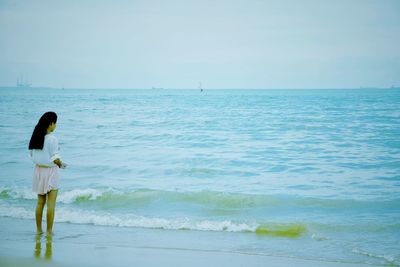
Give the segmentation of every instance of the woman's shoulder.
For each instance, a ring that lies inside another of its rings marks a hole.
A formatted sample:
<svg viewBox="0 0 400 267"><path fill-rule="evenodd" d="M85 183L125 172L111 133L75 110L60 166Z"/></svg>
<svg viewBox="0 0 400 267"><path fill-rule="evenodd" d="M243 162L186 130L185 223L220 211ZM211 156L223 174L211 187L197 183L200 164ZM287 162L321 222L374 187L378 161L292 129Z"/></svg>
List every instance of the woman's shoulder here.
<svg viewBox="0 0 400 267"><path fill-rule="evenodd" d="M45 135L45 139L52 142L53 141L57 141L57 137L52 133Z"/></svg>

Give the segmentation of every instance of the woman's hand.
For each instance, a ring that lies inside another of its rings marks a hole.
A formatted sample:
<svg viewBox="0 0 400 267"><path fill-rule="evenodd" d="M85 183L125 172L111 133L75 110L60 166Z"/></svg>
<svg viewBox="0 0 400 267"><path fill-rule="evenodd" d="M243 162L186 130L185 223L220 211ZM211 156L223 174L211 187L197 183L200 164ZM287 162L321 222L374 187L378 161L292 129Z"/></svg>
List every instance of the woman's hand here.
<svg viewBox="0 0 400 267"><path fill-rule="evenodd" d="M67 165L63 163L60 159L57 159L53 161L59 168L65 168L66 166Z"/></svg>

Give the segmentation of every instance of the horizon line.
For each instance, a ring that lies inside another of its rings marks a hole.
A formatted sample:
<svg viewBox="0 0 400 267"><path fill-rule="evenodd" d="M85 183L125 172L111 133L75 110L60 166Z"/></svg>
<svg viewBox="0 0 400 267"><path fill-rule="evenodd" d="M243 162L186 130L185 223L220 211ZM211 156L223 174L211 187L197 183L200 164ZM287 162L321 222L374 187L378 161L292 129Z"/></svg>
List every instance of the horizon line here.
<svg viewBox="0 0 400 267"><path fill-rule="evenodd" d="M155 91L168 90L201 90L198 88L165 88L161 87L133 88L124 87L120 88L92 87L63 87L41 86L15 86L0 85L0 88L5 89L3 88L27 89L43 89L66 90L151 90ZM239 87L233 88L203 88L202 87L203 91L208 90L340 90L363 89L400 89L400 86L380 87L376 86L361 86L357 87L320 87L322 88L314 87L292 87L272 88L274 87L266 88L237 88Z"/></svg>

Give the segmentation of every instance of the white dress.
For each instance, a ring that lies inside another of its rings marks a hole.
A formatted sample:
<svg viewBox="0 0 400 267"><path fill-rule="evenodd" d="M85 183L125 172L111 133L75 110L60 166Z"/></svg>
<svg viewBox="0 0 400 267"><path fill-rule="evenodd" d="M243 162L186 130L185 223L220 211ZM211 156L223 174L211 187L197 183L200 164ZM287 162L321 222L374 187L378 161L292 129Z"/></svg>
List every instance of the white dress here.
<svg viewBox="0 0 400 267"><path fill-rule="evenodd" d="M57 190L59 187L59 168L53 161L57 159L60 159L58 141L56 137L52 133L45 135L44 145L42 150L36 149L30 150L30 154L32 161L36 164L34 171L33 177L32 190L38 194L42 195L47 193L52 190Z"/></svg>

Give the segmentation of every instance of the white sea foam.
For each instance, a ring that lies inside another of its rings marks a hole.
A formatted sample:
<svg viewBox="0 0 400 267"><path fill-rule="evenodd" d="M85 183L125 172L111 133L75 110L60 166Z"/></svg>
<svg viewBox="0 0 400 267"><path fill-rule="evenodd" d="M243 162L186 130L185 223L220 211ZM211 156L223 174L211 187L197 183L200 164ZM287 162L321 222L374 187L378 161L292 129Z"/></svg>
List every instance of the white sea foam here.
<svg viewBox="0 0 400 267"><path fill-rule="evenodd" d="M198 221L185 218L180 218L172 219L140 216L131 214L129 215L115 215L107 213L91 211L86 211L63 208L58 208L56 218L56 222L64 222L78 224L90 224L102 226L129 227L151 228L171 230L186 230L209 231L245 232L255 232L259 224L255 223L238 223L227 220L222 221L202 220ZM34 219L34 211L23 207L17 207L6 205L0 205L0 216L25 219Z"/></svg>
<svg viewBox="0 0 400 267"><path fill-rule="evenodd" d="M21 207L17 207L8 205L0 205L0 216L3 217L8 217L24 219L34 219L34 212L33 210L29 210L25 208Z"/></svg>
<svg viewBox="0 0 400 267"><path fill-rule="evenodd" d="M169 219L165 218L149 217L134 215L116 215L105 213L90 211L85 211L85 212L74 210L65 209L58 212L57 219L60 222L66 222L82 224L91 224L105 226L128 227L153 228L172 230L187 230L210 231L244 232L255 232L259 224L237 223L228 220L220 221L216 221L206 220L196 221L186 218Z"/></svg>
<svg viewBox="0 0 400 267"><path fill-rule="evenodd" d="M95 200L99 197L103 195L104 191L96 189L89 188L87 189L77 189L60 193L57 200L62 203L69 204L74 202L78 199L83 198L90 200Z"/></svg>
<svg viewBox="0 0 400 267"><path fill-rule="evenodd" d="M329 240L329 238L327 237L315 234L312 234L311 237L312 239L318 241L322 241Z"/></svg>
<svg viewBox="0 0 400 267"><path fill-rule="evenodd" d="M6 195L10 198L15 199L28 199L28 200L37 198L37 196L30 188L26 187L10 187L0 186L0 194L5 195Z"/></svg>
<svg viewBox="0 0 400 267"><path fill-rule="evenodd" d="M118 194L116 190L108 189L97 189L89 188L87 189L76 189L69 191L60 191L57 198L57 202L60 202L66 204L70 204L80 199L95 200L100 197L107 192L111 192L115 194ZM0 186L0 194L2 194L8 198L13 199L18 199L35 200L37 197L36 193L29 188L25 187L10 187Z"/></svg>
<svg viewBox="0 0 400 267"><path fill-rule="evenodd" d="M352 250L352 252L357 254L367 256L372 258L383 259L392 266L399 266L399 262L396 262L396 260L394 256L390 255L381 255L365 251L360 249L356 248Z"/></svg>

